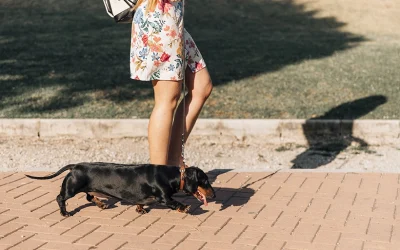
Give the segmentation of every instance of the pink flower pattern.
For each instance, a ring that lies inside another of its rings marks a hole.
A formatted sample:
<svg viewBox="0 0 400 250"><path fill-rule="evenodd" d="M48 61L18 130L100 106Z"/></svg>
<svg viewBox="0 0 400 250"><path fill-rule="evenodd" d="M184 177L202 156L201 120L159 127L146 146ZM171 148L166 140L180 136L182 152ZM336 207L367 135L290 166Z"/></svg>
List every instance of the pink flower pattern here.
<svg viewBox="0 0 400 250"><path fill-rule="evenodd" d="M146 11L148 1L144 1L142 5L137 8L132 25L132 35L131 44L130 63L131 79L146 81L153 80L182 80L184 71L187 66L194 73L206 67L204 60L193 39L189 33L183 27L183 17L182 13L183 5L182 1L158 0L157 6L154 12ZM183 54L185 54L186 60L183 60ZM184 61L187 61L185 66ZM183 37L185 40L183 44Z"/></svg>

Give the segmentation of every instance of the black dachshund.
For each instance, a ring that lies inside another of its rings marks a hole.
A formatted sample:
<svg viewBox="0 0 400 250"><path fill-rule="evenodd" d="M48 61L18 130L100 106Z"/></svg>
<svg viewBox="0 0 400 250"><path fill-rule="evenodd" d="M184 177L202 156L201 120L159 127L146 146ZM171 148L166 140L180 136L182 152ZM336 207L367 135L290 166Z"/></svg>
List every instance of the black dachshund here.
<svg viewBox="0 0 400 250"><path fill-rule="evenodd" d="M146 164L138 164L134 165L107 163L98 162L96 163L83 163L67 165L55 173L44 177L38 177L27 175L29 178L42 180L54 178L66 170L70 170L63 181L60 193L56 199L60 208L60 214L66 217L71 216L66 210L66 200L73 197L78 193L83 192L87 194L86 198L90 202L94 202L98 206L103 209L107 208L107 205L92 195L107 197L111 197L137 205L136 211L139 213L146 213L142 206L156 202L183 213L187 213L191 207L172 199L172 195L180 190L193 195L200 201L207 205L207 198L215 198L215 192L208 180L207 175L200 169L196 167L188 167L188 168L173 166Z"/></svg>

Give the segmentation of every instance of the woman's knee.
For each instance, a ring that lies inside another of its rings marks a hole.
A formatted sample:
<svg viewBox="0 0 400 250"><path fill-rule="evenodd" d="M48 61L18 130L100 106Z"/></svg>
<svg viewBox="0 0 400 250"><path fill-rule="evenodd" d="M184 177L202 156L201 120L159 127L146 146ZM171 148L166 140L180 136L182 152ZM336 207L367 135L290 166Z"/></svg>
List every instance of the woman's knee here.
<svg viewBox="0 0 400 250"><path fill-rule="evenodd" d="M192 94L193 98L195 99L199 99L205 101L208 99L211 94L213 87L213 85L211 79L209 79L203 83L202 86L204 86L200 89L196 89Z"/></svg>
<svg viewBox="0 0 400 250"><path fill-rule="evenodd" d="M170 84L169 86L162 83L166 86L160 87L154 87L155 103L156 106L159 107L166 108L174 111L177 105L181 94L180 89L180 85L177 85L180 83L170 82L166 83L166 84Z"/></svg>
<svg viewBox="0 0 400 250"><path fill-rule="evenodd" d="M211 94L213 89L213 85L212 81L210 77L203 77L201 80L201 82L199 82L200 78L196 83L193 84L198 86L195 86L190 93L191 94L193 99L205 101L208 99Z"/></svg>

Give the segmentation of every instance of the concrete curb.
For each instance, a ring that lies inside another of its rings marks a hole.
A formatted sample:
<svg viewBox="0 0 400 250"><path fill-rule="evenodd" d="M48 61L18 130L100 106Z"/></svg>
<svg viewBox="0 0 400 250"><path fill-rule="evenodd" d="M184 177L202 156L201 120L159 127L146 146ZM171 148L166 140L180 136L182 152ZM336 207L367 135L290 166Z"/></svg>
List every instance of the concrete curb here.
<svg viewBox="0 0 400 250"><path fill-rule="evenodd" d="M354 141L364 141L369 144L380 145L385 145L389 144L400 145L400 120L302 120L304 119L286 120L246 119L199 119L195 127L192 132L192 136L233 137L243 140L247 138L261 139L270 143L289 143L306 144L316 138L325 139L329 137L340 138L355 138ZM44 138L67 137L90 138L102 139L111 138L147 137L147 131L148 119L0 119L0 137L21 137Z"/></svg>

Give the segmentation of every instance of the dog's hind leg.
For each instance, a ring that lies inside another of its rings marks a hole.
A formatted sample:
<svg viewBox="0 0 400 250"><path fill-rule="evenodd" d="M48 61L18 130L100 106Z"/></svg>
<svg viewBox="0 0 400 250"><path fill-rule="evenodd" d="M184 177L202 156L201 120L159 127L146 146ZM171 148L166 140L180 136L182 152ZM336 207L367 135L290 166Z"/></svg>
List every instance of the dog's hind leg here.
<svg viewBox="0 0 400 250"><path fill-rule="evenodd" d="M93 196L88 193L86 193L86 198L89 202L93 202L100 208L104 209L108 208L108 204L107 204L100 200L96 197Z"/></svg>
<svg viewBox="0 0 400 250"><path fill-rule="evenodd" d="M64 178L61 188L60 194L58 195L56 199L59 206L61 215L65 217L69 217L71 215L66 209L66 200L73 197L78 193L81 192L82 183L80 186L75 176L73 176L70 171L70 173Z"/></svg>

